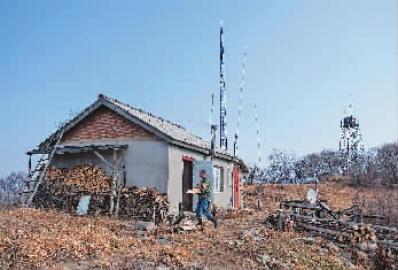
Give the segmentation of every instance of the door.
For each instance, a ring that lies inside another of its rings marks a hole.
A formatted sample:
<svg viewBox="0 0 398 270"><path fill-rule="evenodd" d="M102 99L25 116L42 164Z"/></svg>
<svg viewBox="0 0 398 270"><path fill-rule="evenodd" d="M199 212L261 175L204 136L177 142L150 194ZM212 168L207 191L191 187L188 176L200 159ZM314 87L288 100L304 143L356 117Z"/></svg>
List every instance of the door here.
<svg viewBox="0 0 398 270"><path fill-rule="evenodd" d="M191 194L187 194L186 191L193 188L193 162L188 160L183 160L183 170L182 189L182 193L183 191L182 198L183 198L182 203L182 207L184 211L192 211L193 209L193 195Z"/></svg>
<svg viewBox="0 0 398 270"><path fill-rule="evenodd" d="M239 167L236 165L235 164L233 171L233 204L234 208L239 208L240 206L240 178Z"/></svg>

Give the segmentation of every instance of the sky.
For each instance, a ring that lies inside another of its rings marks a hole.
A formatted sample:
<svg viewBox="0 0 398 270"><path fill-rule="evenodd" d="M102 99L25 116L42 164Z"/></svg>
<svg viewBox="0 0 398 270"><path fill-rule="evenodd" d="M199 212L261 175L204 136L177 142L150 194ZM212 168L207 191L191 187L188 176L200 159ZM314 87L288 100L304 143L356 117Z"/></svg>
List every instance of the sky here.
<svg viewBox="0 0 398 270"><path fill-rule="evenodd" d="M339 119L350 102L354 103L354 114L360 119L365 145L371 147L397 140L397 5L395 0L374 1L366 0L325 0L193 1L58 1L46 0L28 1L0 1L0 119L1 123L0 142L1 161L0 176L16 170L25 170L27 166L26 152L37 145L56 129L57 125L93 102L100 92L183 125L190 131L206 139L210 137L209 121L211 93L219 94L219 22L224 21L229 145L233 146L233 137L236 128L243 49L247 45L247 69L243 99L242 122L240 128L240 154L249 164L257 159L256 130L254 119L254 103L258 108L261 143L261 154L264 158L275 148L291 151L299 155L338 147L339 133Z"/></svg>

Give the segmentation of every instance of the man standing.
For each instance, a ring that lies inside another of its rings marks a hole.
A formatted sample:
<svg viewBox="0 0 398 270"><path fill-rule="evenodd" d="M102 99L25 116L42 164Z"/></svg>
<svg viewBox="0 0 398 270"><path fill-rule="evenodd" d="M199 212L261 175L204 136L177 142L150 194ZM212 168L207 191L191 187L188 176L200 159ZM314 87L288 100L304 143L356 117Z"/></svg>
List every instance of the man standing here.
<svg viewBox="0 0 398 270"><path fill-rule="evenodd" d="M201 180L199 187L200 192L198 195L198 200L196 210L196 217L198 221L198 225L202 225L202 214L204 214L207 218L209 220L213 222L215 228L217 228L218 224L218 222L214 216L210 213L209 208L210 202L209 202L211 191L211 185L206 175L206 171L205 170L201 170L198 176L202 179Z"/></svg>

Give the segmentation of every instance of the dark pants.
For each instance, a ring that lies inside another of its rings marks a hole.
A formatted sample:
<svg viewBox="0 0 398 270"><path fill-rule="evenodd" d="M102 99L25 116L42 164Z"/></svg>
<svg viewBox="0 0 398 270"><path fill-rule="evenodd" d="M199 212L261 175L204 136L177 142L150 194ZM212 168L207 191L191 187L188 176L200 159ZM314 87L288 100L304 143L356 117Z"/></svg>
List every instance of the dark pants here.
<svg viewBox="0 0 398 270"><path fill-rule="evenodd" d="M208 220L209 220L213 221L213 217L209 210L209 199L205 197L202 197L198 199L196 210L196 217L199 221L201 218L202 214L206 216Z"/></svg>

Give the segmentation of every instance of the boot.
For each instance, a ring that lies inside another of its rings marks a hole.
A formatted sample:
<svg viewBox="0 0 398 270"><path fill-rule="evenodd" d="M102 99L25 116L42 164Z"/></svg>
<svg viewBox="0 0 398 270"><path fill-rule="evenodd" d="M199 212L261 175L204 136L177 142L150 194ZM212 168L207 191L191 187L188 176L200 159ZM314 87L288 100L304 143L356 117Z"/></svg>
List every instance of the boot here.
<svg viewBox="0 0 398 270"><path fill-rule="evenodd" d="M197 226L202 226L203 224L203 222L201 218L199 219L198 220L198 221L196 225Z"/></svg>
<svg viewBox="0 0 398 270"><path fill-rule="evenodd" d="M217 219L213 217L211 220L213 222L214 228L217 228L218 226L218 220Z"/></svg>

